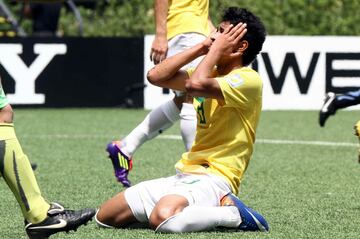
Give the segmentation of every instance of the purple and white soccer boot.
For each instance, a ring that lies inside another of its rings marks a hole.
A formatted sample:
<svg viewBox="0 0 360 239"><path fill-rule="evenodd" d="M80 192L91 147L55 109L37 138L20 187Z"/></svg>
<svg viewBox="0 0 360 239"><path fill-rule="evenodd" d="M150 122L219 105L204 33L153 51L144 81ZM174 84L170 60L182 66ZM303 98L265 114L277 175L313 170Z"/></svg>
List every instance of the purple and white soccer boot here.
<svg viewBox="0 0 360 239"><path fill-rule="evenodd" d="M114 171L115 176L118 182L122 183L124 187L130 187L131 183L128 179L128 174L129 172L132 168L132 158L128 156L123 152L122 152L120 147L122 142L118 141L113 141L107 145L106 151L109 153L109 158L110 158L113 165Z"/></svg>

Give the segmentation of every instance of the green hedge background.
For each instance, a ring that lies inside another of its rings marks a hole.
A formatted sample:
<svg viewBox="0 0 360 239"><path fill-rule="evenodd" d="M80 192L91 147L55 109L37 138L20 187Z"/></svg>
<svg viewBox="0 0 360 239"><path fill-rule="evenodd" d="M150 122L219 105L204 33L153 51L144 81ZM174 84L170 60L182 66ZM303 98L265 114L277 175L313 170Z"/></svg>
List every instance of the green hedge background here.
<svg viewBox="0 0 360 239"><path fill-rule="evenodd" d="M265 24L269 35L360 35L360 1L356 0L210 0L210 15L215 25L219 23L223 9L230 6L237 6L247 8L259 16ZM79 6L80 11L84 22L84 32L83 36L87 37L96 36L141 36L145 34L152 34L154 31L154 21L153 0L106 0L98 0L96 9L90 9ZM66 36L78 36L78 26L73 13L63 8L61 15L59 30L60 34ZM21 23L27 33L31 34L31 20L26 20ZM14 10L19 12L19 6L13 5Z"/></svg>

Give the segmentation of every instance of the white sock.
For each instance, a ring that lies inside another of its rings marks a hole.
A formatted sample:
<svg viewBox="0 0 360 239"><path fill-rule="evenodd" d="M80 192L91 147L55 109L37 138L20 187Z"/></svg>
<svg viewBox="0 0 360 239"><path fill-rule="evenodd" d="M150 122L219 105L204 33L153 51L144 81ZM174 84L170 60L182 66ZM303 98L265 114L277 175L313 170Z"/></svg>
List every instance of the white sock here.
<svg viewBox="0 0 360 239"><path fill-rule="evenodd" d="M182 138L187 152L188 151L189 151L192 146L193 142L195 138L197 123L196 112L193 105L188 103L183 103L182 106L180 116L180 126Z"/></svg>
<svg viewBox="0 0 360 239"><path fill-rule="evenodd" d="M172 126L175 121L179 119L179 111L173 100L167 102L152 110L139 125L130 132L122 141L122 150L131 157L139 147L145 142L155 137L171 126Z"/></svg>
<svg viewBox="0 0 360 239"><path fill-rule="evenodd" d="M181 212L169 218L163 222L156 228L156 232L166 232L177 233L190 232L207 231L219 226L227 227L231 228L235 228L239 226L241 222L241 218L239 212L237 208L233 206L204 207L200 206L188 206Z"/></svg>

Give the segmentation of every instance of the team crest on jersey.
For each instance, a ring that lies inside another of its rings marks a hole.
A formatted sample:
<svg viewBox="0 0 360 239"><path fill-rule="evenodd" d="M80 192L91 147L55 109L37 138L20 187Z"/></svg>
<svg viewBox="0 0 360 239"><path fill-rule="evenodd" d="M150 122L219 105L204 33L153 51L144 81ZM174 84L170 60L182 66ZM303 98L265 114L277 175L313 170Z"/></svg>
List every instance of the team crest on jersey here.
<svg viewBox="0 0 360 239"><path fill-rule="evenodd" d="M239 74L233 74L233 75L226 77L225 76L225 80L229 83L228 84L234 88L241 86L244 82L244 81Z"/></svg>

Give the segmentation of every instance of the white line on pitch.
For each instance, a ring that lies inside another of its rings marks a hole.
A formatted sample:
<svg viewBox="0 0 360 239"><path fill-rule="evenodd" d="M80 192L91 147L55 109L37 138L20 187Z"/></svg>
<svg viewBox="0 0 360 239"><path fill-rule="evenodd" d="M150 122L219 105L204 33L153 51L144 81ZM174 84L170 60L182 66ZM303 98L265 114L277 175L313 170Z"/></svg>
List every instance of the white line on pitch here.
<svg viewBox="0 0 360 239"><path fill-rule="evenodd" d="M355 143L339 142L319 141L310 141L290 140L285 140L265 139L258 139L257 138L256 143L271 144L288 144L305 145L309 145L328 146L333 146L352 147L356 147L359 145Z"/></svg>
<svg viewBox="0 0 360 239"><path fill-rule="evenodd" d="M294 145L314 145L318 146L341 147L357 147L358 145L357 143L341 142L319 141L315 141L293 140L270 139L256 139L256 143L261 144L271 144ZM112 136L106 135L79 134L50 134L46 135L23 135L19 138L43 138L47 139L51 138L66 139L90 139L97 138L112 139ZM157 138L161 139L180 140L182 139L180 135L159 135Z"/></svg>
<svg viewBox="0 0 360 239"><path fill-rule="evenodd" d="M328 146L333 146L352 147L356 147L359 145L355 143L339 142L319 141L313 141L287 140L267 139L256 139L256 143L265 144L282 144L286 145L290 144L301 145L309 145ZM159 138L168 139L176 139L180 140L182 136L174 135L160 135Z"/></svg>

